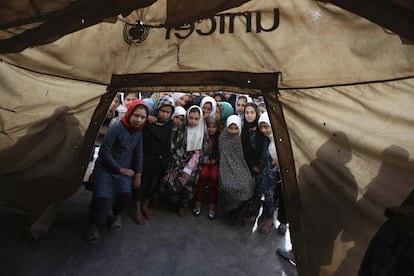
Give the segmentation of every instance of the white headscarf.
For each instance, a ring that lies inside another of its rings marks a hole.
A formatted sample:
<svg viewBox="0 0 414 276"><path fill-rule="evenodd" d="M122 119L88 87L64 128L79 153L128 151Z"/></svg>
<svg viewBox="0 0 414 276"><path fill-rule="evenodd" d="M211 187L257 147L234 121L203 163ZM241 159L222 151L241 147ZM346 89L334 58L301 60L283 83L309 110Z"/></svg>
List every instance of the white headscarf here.
<svg viewBox="0 0 414 276"><path fill-rule="evenodd" d="M178 92L174 92L176 93L172 93L172 98L173 98L175 103L176 103L178 99L185 95L187 95L186 93Z"/></svg>
<svg viewBox="0 0 414 276"><path fill-rule="evenodd" d="M179 116L183 115L185 119L187 111L182 107L181 106L177 106L175 107L175 111L172 116L173 117Z"/></svg>
<svg viewBox="0 0 414 276"><path fill-rule="evenodd" d="M191 127L187 125L186 127L187 137L186 135L187 141L186 151L190 151L199 150L202 148L203 141L205 128L204 124L205 120L203 118L203 114L202 110L199 106L193 105L188 109L187 114L187 118L189 117L190 109L191 111L194 107L198 109L200 113L200 120L198 125L193 127Z"/></svg>
<svg viewBox="0 0 414 276"><path fill-rule="evenodd" d="M240 117L236 115L232 115L228 117L226 123L227 128L232 124L236 124L239 129L239 135L241 134L242 126Z"/></svg>
<svg viewBox="0 0 414 276"><path fill-rule="evenodd" d="M210 113L209 117L215 118L216 110L217 103L215 99L209 96L206 96L202 98L200 105L201 109L206 103L211 103L212 107L211 113Z"/></svg>
<svg viewBox="0 0 414 276"><path fill-rule="evenodd" d="M270 141L269 146L269 152L272 158L272 159L276 160L278 159L277 154L277 152L274 139L273 132L272 133L270 136L266 136L268 137ZM270 118L269 120L268 112L263 112L265 113L261 114L258 120L258 124L260 127L260 123L267 123L271 128Z"/></svg>

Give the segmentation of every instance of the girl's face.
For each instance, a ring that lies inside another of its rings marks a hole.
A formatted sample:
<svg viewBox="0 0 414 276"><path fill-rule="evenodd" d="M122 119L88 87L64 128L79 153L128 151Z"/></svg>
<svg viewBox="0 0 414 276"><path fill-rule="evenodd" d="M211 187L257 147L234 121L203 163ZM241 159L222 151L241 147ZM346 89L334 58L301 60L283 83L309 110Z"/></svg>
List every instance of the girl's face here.
<svg viewBox="0 0 414 276"><path fill-rule="evenodd" d="M261 105L260 107L259 105L259 109L260 115L267 111L265 106Z"/></svg>
<svg viewBox="0 0 414 276"><path fill-rule="evenodd" d="M215 116L216 120L220 120L221 118L221 109L218 105L216 109Z"/></svg>
<svg viewBox="0 0 414 276"><path fill-rule="evenodd" d="M124 97L124 103L126 107L128 107L132 101L136 100L137 98L136 94L134 93L130 93Z"/></svg>
<svg viewBox="0 0 414 276"><path fill-rule="evenodd" d="M188 120L188 126L193 127L197 126L199 124L200 120L200 114L198 112L194 111L195 112L189 112L187 120Z"/></svg>
<svg viewBox="0 0 414 276"><path fill-rule="evenodd" d="M237 125L233 123L234 124L231 124L228 128L228 132L232 134L239 134L240 132L240 131Z"/></svg>
<svg viewBox="0 0 414 276"><path fill-rule="evenodd" d="M173 122L174 126L181 127L183 125L184 121L184 115L177 115L179 116L174 116L173 118Z"/></svg>
<svg viewBox="0 0 414 276"><path fill-rule="evenodd" d="M173 110L172 106L164 105L158 111L158 116L161 120L165 121L169 119L171 115Z"/></svg>
<svg viewBox="0 0 414 276"><path fill-rule="evenodd" d="M109 110L112 110L113 111L119 107L120 103L120 101L119 96L115 96L115 97L112 102L109 108Z"/></svg>
<svg viewBox="0 0 414 276"><path fill-rule="evenodd" d="M217 130L217 125L214 123L209 123L207 127L208 133L209 135L213 135L216 134L218 129Z"/></svg>
<svg viewBox="0 0 414 276"><path fill-rule="evenodd" d="M133 112L130 117L129 121L132 126L134 127L138 127L140 126L144 123L147 118L147 110L143 107L137 107Z"/></svg>
<svg viewBox="0 0 414 276"><path fill-rule="evenodd" d="M176 100L175 105L178 106L185 106L189 100L190 99L189 95L184 95L182 96Z"/></svg>
<svg viewBox="0 0 414 276"><path fill-rule="evenodd" d="M246 103L247 105L247 100L244 98L240 98L237 102L237 111L239 114L243 114Z"/></svg>
<svg viewBox="0 0 414 276"><path fill-rule="evenodd" d="M212 105L209 101L208 103L205 103L202 108L203 114L203 118L206 119L209 117L212 110Z"/></svg>
<svg viewBox="0 0 414 276"><path fill-rule="evenodd" d="M267 137L268 137L272 134L272 130L271 126L268 123L262 122L259 124L259 128L262 133Z"/></svg>
<svg viewBox="0 0 414 276"><path fill-rule="evenodd" d="M251 123L255 121L256 117L256 110L251 106L247 106L245 109L244 114L245 118L248 123Z"/></svg>

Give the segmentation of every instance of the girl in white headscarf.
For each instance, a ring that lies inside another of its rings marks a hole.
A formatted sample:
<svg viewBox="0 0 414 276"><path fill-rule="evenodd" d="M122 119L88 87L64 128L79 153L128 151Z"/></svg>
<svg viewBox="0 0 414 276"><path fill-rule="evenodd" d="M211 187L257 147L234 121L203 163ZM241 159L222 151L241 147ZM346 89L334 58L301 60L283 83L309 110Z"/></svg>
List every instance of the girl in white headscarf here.
<svg viewBox="0 0 414 276"><path fill-rule="evenodd" d="M176 106L182 106L184 107L190 99L190 98L189 94L180 92L174 92L176 93L172 93L172 98L174 99L175 105Z"/></svg>
<svg viewBox="0 0 414 276"><path fill-rule="evenodd" d="M245 207L247 207L247 202L253 194L254 182L247 164L244 158L240 134L242 125L240 117L236 115L232 115L227 118L226 127L220 135L219 140L220 166L219 164L219 187L221 188L218 201L219 205L219 212L230 215L230 219L236 224L244 215Z"/></svg>
<svg viewBox="0 0 414 276"><path fill-rule="evenodd" d="M200 106L202 110L204 115L204 119L206 120L210 117L211 118L215 118L217 102L216 103L215 99L209 96L204 96L201 101L200 104Z"/></svg>
<svg viewBox="0 0 414 276"><path fill-rule="evenodd" d="M206 147L202 141L209 141L203 137L206 135L202 109L197 106L191 106L187 111L185 131L178 131L174 141L171 142L171 148L172 160L165 176L161 192L166 195L170 202L176 205L178 215L183 217L185 209L195 194L196 184L197 184L200 170L200 156Z"/></svg>

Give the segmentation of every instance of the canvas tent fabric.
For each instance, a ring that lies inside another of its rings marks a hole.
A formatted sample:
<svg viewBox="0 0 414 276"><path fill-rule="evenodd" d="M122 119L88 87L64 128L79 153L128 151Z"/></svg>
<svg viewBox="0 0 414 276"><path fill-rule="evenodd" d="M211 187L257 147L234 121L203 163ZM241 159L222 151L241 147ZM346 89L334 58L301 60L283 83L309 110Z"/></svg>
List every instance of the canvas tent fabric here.
<svg viewBox="0 0 414 276"><path fill-rule="evenodd" d="M25 210L33 214L33 232L48 228L56 205L75 192L79 185L95 138L108 106L117 89L148 91L207 91L215 89L264 95L275 134L282 171L293 243L300 275L355 275L370 240L385 220L383 213L386 207L400 205L413 187L414 145L413 141L414 46L402 43L400 36L380 26L331 4L303 0L287 1L253 0L239 6L233 2L231 8L213 16L198 10L204 19L182 27L163 28L161 24L174 22L174 1L161 1L119 17L117 21L99 23L66 35L53 42L15 53L1 54L0 107L0 203ZM127 43L124 39L125 29L133 25L139 20L150 26L146 39L138 43ZM220 1L212 1L210 12L221 10Z"/></svg>

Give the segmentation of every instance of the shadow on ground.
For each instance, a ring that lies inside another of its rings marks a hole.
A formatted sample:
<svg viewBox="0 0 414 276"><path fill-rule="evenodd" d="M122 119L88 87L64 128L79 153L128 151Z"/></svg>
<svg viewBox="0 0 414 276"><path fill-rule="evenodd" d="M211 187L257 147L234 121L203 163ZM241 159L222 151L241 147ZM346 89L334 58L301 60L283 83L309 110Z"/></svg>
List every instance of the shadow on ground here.
<svg viewBox="0 0 414 276"><path fill-rule="evenodd" d="M165 208L154 210L155 218L144 225L137 225L129 218L127 213L123 215L123 227L120 232L111 234L104 225L100 225L101 243L97 245L90 245L86 243L83 236L87 210L91 194L82 187L77 193L60 206L57 216L47 235L36 241L27 238L24 231L26 216L9 209L0 209L0 242L1 246L0 259L0 275L124 275L128 274L137 275L291 275L297 276L295 268L275 254L276 247L290 247L289 236L280 236L274 228L268 235L261 234L248 227L233 226L218 217L214 220L208 219L206 207L199 217L193 217L189 209L184 219Z"/></svg>

